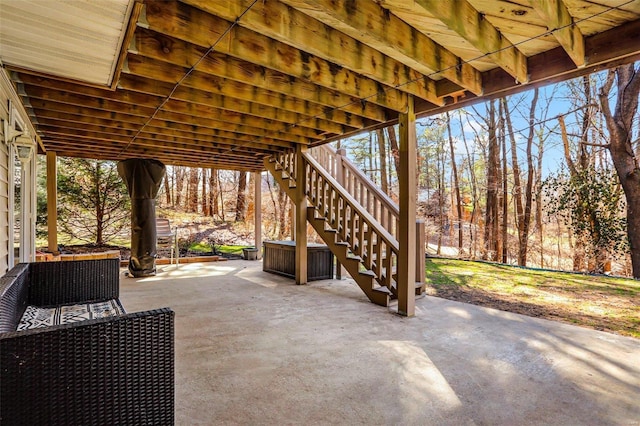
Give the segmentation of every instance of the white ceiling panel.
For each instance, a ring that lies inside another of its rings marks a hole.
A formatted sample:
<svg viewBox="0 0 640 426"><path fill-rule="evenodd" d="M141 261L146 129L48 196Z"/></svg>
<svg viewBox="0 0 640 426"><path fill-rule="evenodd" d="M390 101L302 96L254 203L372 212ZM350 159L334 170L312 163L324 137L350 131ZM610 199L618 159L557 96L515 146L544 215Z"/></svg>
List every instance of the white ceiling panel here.
<svg viewBox="0 0 640 426"><path fill-rule="evenodd" d="M76 0L60 2L52 2L48 0L0 0L0 60L4 64L11 65L47 74L75 79L95 84L110 85L134 0Z"/></svg>

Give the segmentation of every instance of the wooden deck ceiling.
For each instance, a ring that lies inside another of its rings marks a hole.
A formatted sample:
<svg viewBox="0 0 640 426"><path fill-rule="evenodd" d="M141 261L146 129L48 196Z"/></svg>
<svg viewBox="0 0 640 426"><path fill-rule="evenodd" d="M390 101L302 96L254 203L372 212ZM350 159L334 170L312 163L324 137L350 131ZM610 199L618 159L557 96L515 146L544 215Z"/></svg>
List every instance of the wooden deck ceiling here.
<svg viewBox="0 0 640 426"><path fill-rule="evenodd" d="M154 158L168 164L229 169L261 170L263 157L301 144L312 146L395 122L413 98L417 115L429 115L472 103L640 59L640 0L278 0L209 0L160 1L148 0L130 5L131 17L122 27L122 44L110 84L87 83L71 75L43 70L25 60L0 58L12 77L37 128L42 148L61 155L101 159ZM64 28L76 16L51 16ZM11 1L0 0L0 8L10 8ZM78 44L83 41L83 33L77 33Z"/></svg>

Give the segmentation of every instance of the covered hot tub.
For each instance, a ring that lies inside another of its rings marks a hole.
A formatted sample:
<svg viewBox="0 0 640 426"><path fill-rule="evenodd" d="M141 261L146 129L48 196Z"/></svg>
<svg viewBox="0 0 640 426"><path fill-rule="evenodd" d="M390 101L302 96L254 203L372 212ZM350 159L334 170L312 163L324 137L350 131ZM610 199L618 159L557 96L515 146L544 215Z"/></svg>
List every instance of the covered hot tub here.
<svg viewBox="0 0 640 426"><path fill-rule="evenodd" d="M264 248L263 259L263 271L274 273L295 279L295 241L267 241L263 243ZM309 281L333 278L334 261L332 251L325 245L311 243L307 243L308 261L308 273L307 280Z"/></svg>

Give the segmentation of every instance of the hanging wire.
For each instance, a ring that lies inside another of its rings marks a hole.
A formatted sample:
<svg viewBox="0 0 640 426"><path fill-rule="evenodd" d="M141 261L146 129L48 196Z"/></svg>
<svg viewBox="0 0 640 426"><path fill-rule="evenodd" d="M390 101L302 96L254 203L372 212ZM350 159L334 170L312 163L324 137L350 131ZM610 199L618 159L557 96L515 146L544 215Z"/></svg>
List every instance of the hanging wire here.
<svg viewBox="0 0 640 426"><path fill-rule="evenodd" d="M225 30L207 50L185 73L174 86L169 94L165 98L156 108L154 112L140 128L118 155L119 158L124 153L140 134L149 124L172 97L175 92L190 75L194 72L197 67L208 55L212 53L220 42L231 32L234 27L238 25L241 18L260 0L254 0Z"/></svg>
<svg viewBox="0 0 640 426"><path fill-rule="evenodd" d="M508 49L513 49L525 43L545 37L565 28L575 26L579 23L587 21L611 11L619 9L634 2L636 0L627 0L617 5L608 7L599 12L595 13L566 25L546 31L542 33L493 51L484 53L476 57L462 61L455 65L447 67L399 84L382 88L374 94L360 98L348 103L328 109L322 113L299 120L294 123L285 124L283 129L267 131L276 134L283 134L295 127L312 120L325 117L334 112L359 103L363 104L373 98L383 95L388 91L402 88L422 80L426 77L431 77L456 68L463 64L468 64L488 57ZM232 31L259 0L253 0L251 4L236 18L207 50L182 77L174 86L169 94L156 108L154 112L119 153L118 158L122 155L149 124L172 97L175 92L196 68L209 54L213 52L222 39ZM216 153L215 156L223 155L245 146L250 142L239 142L235 146L221 153ZM548 119L542 122L552 120Z"/></svg>

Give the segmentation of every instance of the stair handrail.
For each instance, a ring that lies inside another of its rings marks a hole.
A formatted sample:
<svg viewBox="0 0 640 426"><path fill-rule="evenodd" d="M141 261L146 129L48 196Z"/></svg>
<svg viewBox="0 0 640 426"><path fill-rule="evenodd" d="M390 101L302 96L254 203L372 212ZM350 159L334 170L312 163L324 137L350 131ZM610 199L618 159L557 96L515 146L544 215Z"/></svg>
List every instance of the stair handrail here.
<svg viewBox="0 0 640 426"><path fill-rule="evenodd" d="M399 244L396 238L383 227L354 197L309 154L305 152L302 156L306 172L305 193L312 204L321 211L327 212L329 222L341 224L338 231L343 241L348 241L353 254L360 257L365 267L373 272L378 283L390 289L394 289L395 278L393 276L393 270L397 263L399 252Z"/></svg>
<svg viewBox="0 0 640 426"><path fill-rule="evenodd" d="M349 191L360 204L373 214L374 218L379 222L397 239L397 234L399 227L399 206L351 161L346 157L344 149L337 150L326 144L314 148L309 151L320 165L332 175L337 178L339 183Z"/></svg>
<svg viewBox="0 0 640 426"><path fill-rule="evenodd" d="M348 158L344 149L337 150L328 144L324 144L310 149L309 152L324 169L337 179L340 184L347 189L366 210L372 213L373 217L398 241L399 221L399 206ZM425 244L425 225L423 220L416 219L416 237L418 244L416 255L417 266L416 271L416 282L424 282L425 278L424 266L426 249Z"/></svg>

